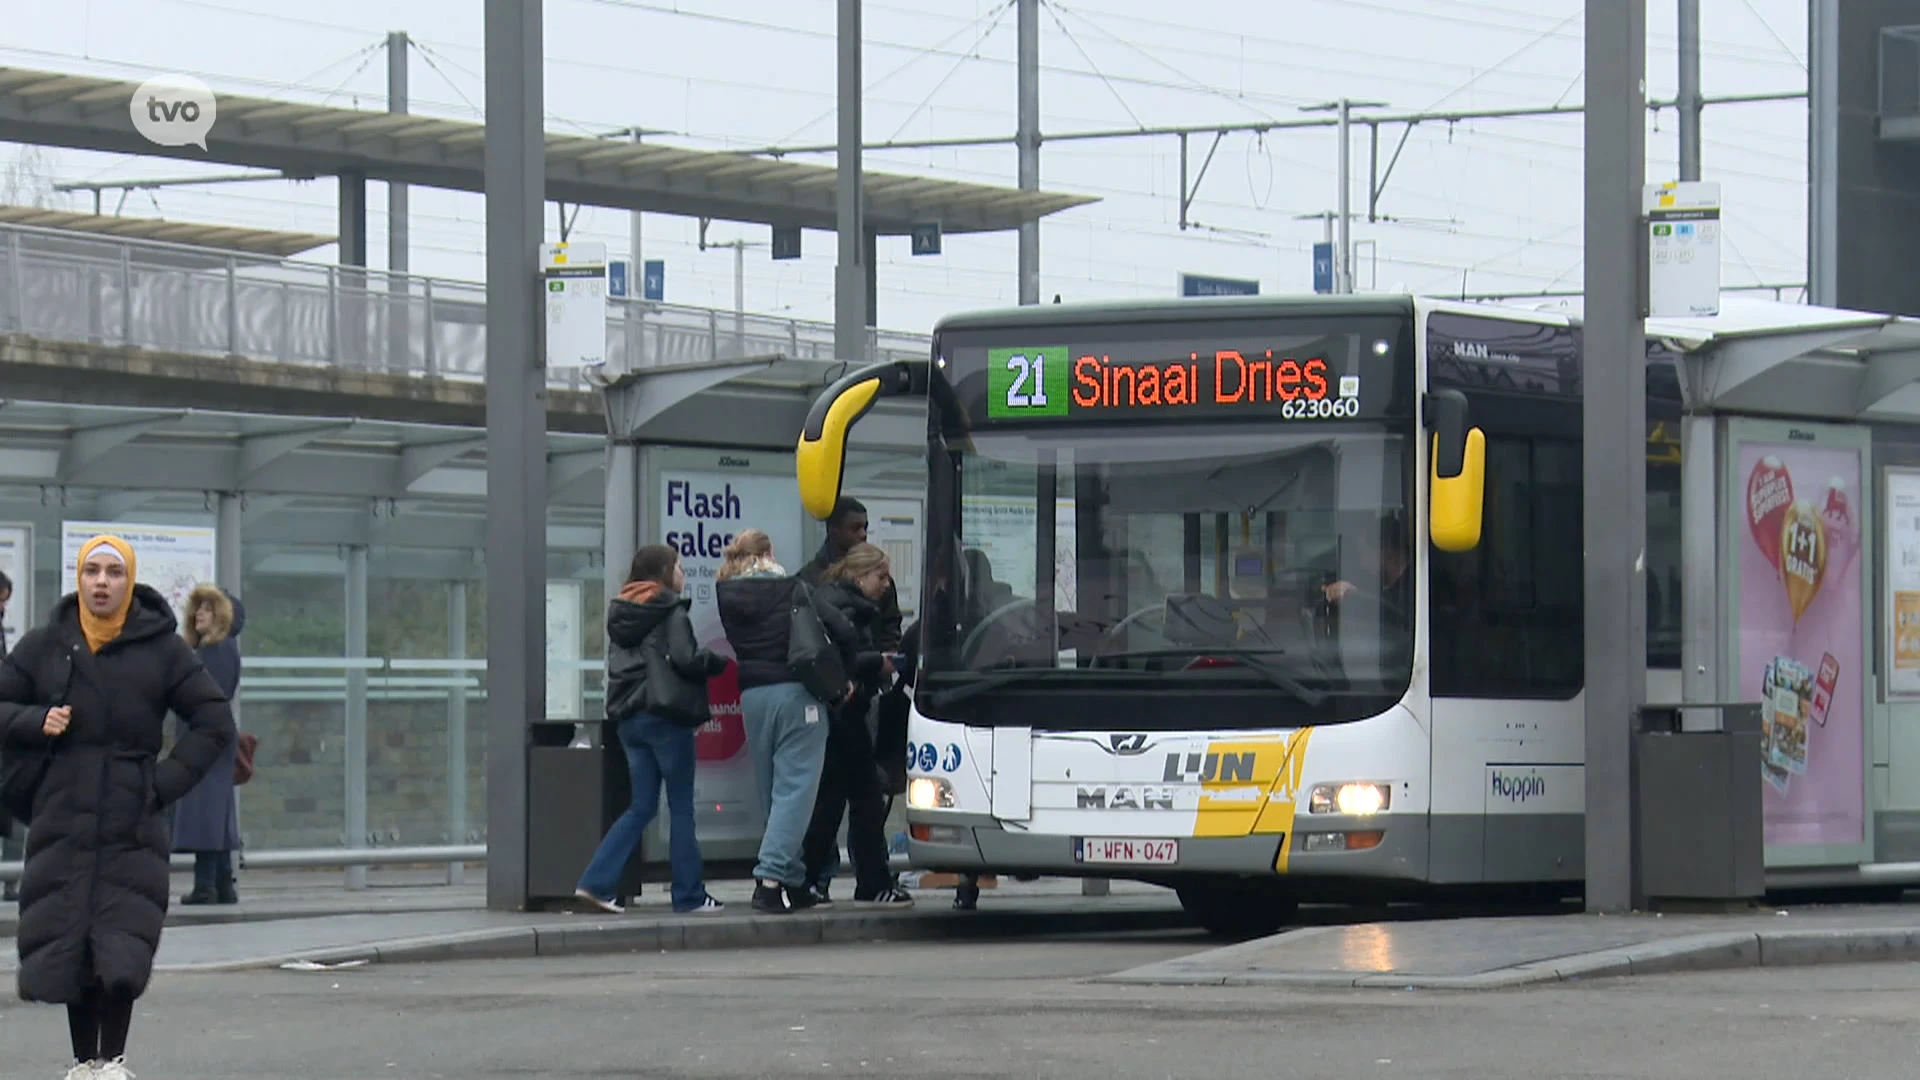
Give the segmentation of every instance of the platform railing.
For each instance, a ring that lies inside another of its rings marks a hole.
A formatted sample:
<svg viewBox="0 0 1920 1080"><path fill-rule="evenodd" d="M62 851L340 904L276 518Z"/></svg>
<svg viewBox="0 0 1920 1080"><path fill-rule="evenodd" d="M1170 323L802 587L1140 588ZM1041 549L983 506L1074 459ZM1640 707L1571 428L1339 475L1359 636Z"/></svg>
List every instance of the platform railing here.
<svg viewBox="0 0 1920 1080"><path fill-rule="evenodd" d="M213 356L233 356L303 366L407 376L478 381L484 377L487 297L482 283L219 251L151 241L127 240L19 225L0 226L0 329L35 338ZM796 359L835 360L833 324L637 300L609 300L608 363L638 369L772 356ZM874 359L924 359L930 351L930 337L870 330L867 349ZM553 371L548 380L554 388L589 388L578 371Z"/></svg>

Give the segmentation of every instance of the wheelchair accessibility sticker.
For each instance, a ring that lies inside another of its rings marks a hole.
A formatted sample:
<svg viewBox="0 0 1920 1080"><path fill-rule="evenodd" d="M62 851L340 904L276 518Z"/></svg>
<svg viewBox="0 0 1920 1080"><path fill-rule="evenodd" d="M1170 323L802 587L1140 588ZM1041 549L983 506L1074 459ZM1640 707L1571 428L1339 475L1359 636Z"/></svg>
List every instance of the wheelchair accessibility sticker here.
<svg viewBox="0 0 1920 1080"><path fill-rule="evenodd" d="M946 746L944 753L933 743L917 744L910 743L907 748L907 766L924 773L938 771L949 773L957 771L963 762L963 754L959 745L951 743Z"/></svg>

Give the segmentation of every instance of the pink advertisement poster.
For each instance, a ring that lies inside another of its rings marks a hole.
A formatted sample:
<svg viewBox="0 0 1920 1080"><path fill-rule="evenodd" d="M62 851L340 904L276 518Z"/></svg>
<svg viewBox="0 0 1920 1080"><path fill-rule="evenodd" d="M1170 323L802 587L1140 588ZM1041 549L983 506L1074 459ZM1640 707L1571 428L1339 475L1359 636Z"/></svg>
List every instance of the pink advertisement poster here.
<svg viewBox="0 0 1920 1080"><path fill-rule="evenodd" d="M1764 833L1768 845L1851 844L1865 840L1864 728L1865 704L1863 593L1859 564L1862 467L1858 450L1748 442L1739 447L1742 511L1736 540L1740 582L1738 699L1761 702Z"/></svg>

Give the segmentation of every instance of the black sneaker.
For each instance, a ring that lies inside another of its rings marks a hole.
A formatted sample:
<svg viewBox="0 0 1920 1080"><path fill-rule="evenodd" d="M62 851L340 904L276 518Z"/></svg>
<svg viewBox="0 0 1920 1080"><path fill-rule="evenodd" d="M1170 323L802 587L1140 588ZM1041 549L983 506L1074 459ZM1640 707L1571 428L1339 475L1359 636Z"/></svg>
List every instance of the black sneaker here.
<svg viewBox="0 0 1920 1080"><path fill-rule="evenodd" d="M795 912L799 907L791 890L783 884L757 881L751 903L752 908L755 912L773 914L789 914Z"/></svg>
<svg viewBox="0 0 1920 1080"><path fill-rule="evenodd" d="M914 897L905 890L895 885L885 888L873 896L865 897L855 894L855 904L862 906L901 908L913 907Z"/></svg>
<svg viewBox="0 0 1920 1080"><path fill-rule="evenodd" d="M829 908L834 905L830 893L830 884L811 884L800 890L795 890L795 898L798 906L808 908Z"/></svg>

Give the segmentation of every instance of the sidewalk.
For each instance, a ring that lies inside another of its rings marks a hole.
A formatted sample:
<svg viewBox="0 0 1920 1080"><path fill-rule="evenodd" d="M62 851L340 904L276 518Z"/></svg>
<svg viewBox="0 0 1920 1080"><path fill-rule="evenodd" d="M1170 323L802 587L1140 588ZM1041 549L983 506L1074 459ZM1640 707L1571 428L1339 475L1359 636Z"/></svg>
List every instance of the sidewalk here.
<svg viewBox="0 0 1920 1080"><path fill-rule="evenodd" d="M349 893L335 873L261 872L245 875L241 903L223 908L172 908L155 967L160 972L217 972L260 969L298 963L332 965L357 961L394 963L595 953L709 949L890 940L946 939L1091 932L1111 933L1188 927L1190 923L1169 890L1117 881L1108 897L1083 897L1078 879L1045 879L1025 884L1002 878L998 888L983 891L978 912L952 911L952 890L916 889L916 906L902 910L857 907L844 897L829 910L777 917L750 913L751 881L715 882L710 889L728 908L718 916L673 914L663 888L653 888L625 915L484 911L484 887L432 885L444 872L403 871L369 874L376 888ZM0 938L0 973L11 973L18 964L14 942ZM0 925L0 935L14 932L10 921Z"/></svg>
<svg viewBox="0 0 1920 1080"><path fill-rule="evenodd" d="M1780 966L1920 960L1920 904L1762 909L1752 914L1591 916L1580 914L1395 922L1305 928L1122 972L1095 981L1163 985L1330 987L1479 990L1617 976Z"/></svg>

